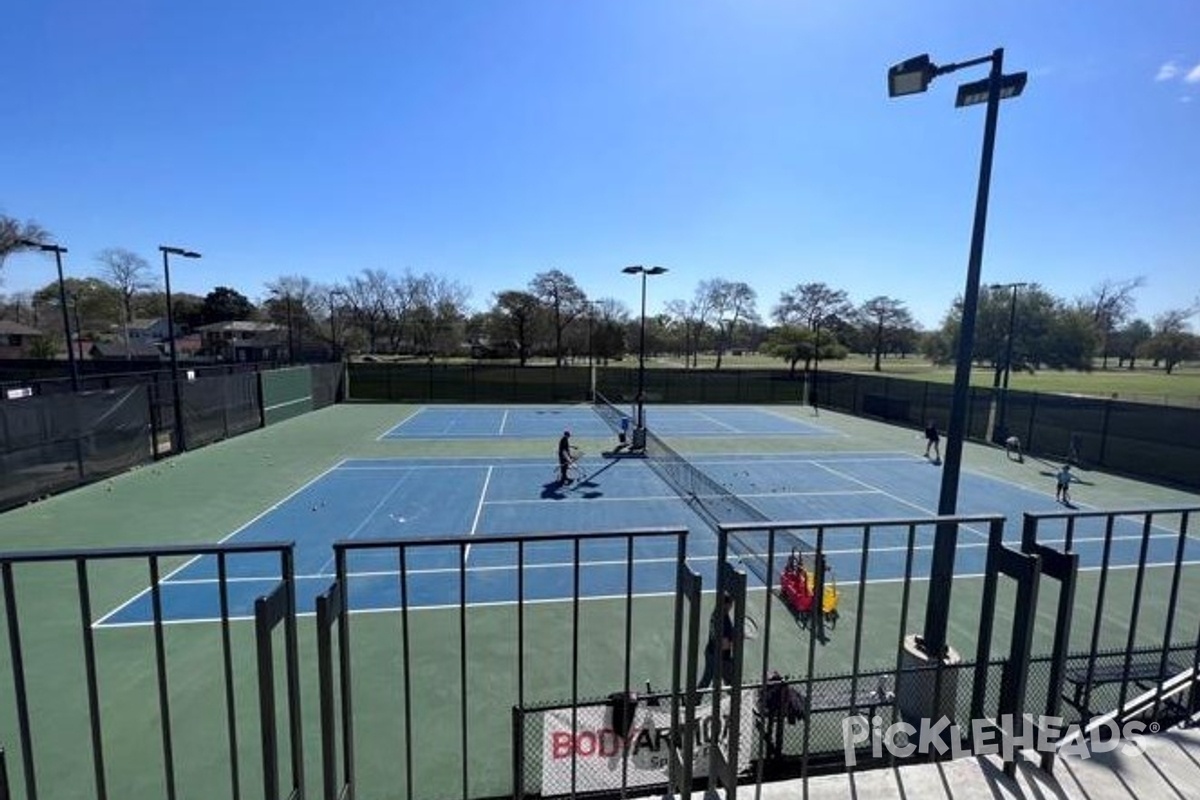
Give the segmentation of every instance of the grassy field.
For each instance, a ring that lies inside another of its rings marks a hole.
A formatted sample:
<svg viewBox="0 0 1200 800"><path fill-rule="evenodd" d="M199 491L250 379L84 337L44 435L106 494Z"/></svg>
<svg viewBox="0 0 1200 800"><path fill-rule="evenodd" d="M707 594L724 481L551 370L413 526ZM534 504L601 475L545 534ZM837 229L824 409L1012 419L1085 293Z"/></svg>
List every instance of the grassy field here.
<svg viewBox="0 0 1200 800"><path fill-rule="evenodd" d="M1191 365L1176 369L1173 374L1146 366L1133 370L1110 368L1102 371L1098 366L1093 372L1042 370L1033 373L1015 372L1010 376L1009 388L1019 391L1078 394L1160 404L1200 406L1200 365ZM845 359L821 362L820 368L832 371L869 373L951 384L954 379L954 366L938 366L920 357L883 359L880 373L874 373L872 357L853 355ZM753 354L738 356L724 356L721 369L778 369L786 365L780 360ZM989 368L975 368L972 373L972 385L984 387L993 385L993 371ZM682 366L682 360L667 357L648 359L648 364L655 367ZM698 361L701 368L715 368L716 356L702 355ZM636 367L636 360L621 363Z"/></svg>
<svg viewBox="0 0 1200 800"><path fill-rule="evenodd" d="M1171 375L1144 362L1134 370L1115 368L1115 360L1110 360L1109 369L1102 369L1098 360L1093 371L1040 370L1036 372L1013 372L1010 377L1009 388L1018 391L1079 394L1158 404L1200 406L1200 363L1189 363L1176 368ZM954 381L954 367L936 365L919 356L882 359L880 373L875 373L873 357L853 353L845 359L822 361L818 369L841 372L880 374L949 384ZM721 361L721 369L788 369L784 360L753 353L738 355L724 355ZM647 368L685 368L684 359L673 355L648 355ZM972 371L971 385L985 387L993 385L994 373L989 367L977 367ZM638 369L637 355L602 365L601 369ZM699 356L697 366L701 369L716 368L716 356L707 352ZM553 359L538 358L527 361L530 367L552 366ZM492 364L509 363L500 361L476 361L461 359L454 362ZM570 364L578 366L587 364L586 357L576 359ZM416 363L411 359L393 359L398 363ZM387 357L374 357L381 361L392 361Z"/></svg>

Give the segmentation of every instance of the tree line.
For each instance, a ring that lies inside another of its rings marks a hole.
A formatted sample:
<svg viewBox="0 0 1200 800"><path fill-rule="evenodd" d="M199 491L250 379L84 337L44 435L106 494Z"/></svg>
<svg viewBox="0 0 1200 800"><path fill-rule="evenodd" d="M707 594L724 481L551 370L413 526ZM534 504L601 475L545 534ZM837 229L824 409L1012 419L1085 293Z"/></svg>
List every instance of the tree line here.
<svg viewBox="0 0 1200 800"><path fill-rule="evenodd" d="M524 287L496 292L485 310L471 309L469 288L435 274L365 269L333 284L316 282L303 275L283 275L266 283L266 298L257 305L233 287L217 286L204 296L173 292L174 317L186 329L233 320L272 321L311 344L322 344L337 352L511 358L524 365L534 358L549 358L560 364L586 357L604 362L638 353L642 332L641 319L616 298L590 298L571 275L557 268L535 274ZM814 361L840 359L853 352L871 355L876 371L884 359L921 356L937 363L952 363L957 352L961 298L948 310L939 328L923 331L901 299L882 295L854 303L845 291L821 282L800 283L783 292L763 317L756 292L748 283L716 277L698 282L690 298L674 298L644 321L647 353L673 357L686 367L698 367L702 353L714 358L719 370L728 354L761 353L780 359L791 370L810 369ZM1101 281L1088 295L1068 301L1037 284L983 287L980 295L974 349L975 362L992 367L997 384L1010 356L1013 369L1091 369L1095 361L1133 369L1138 360L1150 360L1170 373L1183 361L1200 357L1200 341L1188 324L1200 307L1196 302L1146 319L1136 316L1135 294L1146 282L1140 278ZM165 302L156 270L134 251L114 246L94 255L95 276L65 279L73 329L93 337L127 341L131 321L165 316ZM0 318L25 322L58 338L46 348L60 350L64 335L56 280L33 292L0 297ZM0 215L0 270L7 256L22 249L18 240L51 241L50 234L38 224Z"/></svg>

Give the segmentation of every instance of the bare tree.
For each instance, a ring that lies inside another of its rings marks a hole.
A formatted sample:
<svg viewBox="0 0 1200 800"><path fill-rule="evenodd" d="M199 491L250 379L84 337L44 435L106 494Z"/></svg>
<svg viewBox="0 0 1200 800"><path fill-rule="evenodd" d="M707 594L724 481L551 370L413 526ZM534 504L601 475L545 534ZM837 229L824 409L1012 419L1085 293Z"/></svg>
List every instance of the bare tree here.
<svg viewBox="0 0 1200 800"><path fill-rule="evenodd" d="M1135 309L1134 292L1146 284L1145 276L1141 276L1121 281L1107 279L1092 289L1090 295L1080 303L1089 310L1101 341L1102 369L1107 369L1107 360L1110 349L1110 340L1114 332L1125 322Z"/></svg>
<svg viewBox="0 0 1200 800"><path fill-rule="evenodd" d="M284 275L267 283L266 287L273 296L270 305L272 318L278 322L282 313L287 329L289 352L289 359L293 359L298 351L302 361L304 352L304 331L312 326L314 313L319 313L322 301L317 285L308 276L294 275Z"/></svg>
<svg viewBox="0 0 1200 800"><path fill-rule="evenodd" d="M1188 329L1188 319L1197 313L1196 306L1183 309L1171 309L1160 314L1154 318L1154 335L1146 344L1147 353L1153 358L1162 361L1167 375L1171 375L1175 366L1186 360L1194 357L1200 350L1200 339Z"/></svg>
<svg viewBox="0 0 1200 800"><path fill-rule="evenodd" d="M540 313L543 308L539 298L529 293L509 290L496 294L495 311L497 323L504 334L517 343L519 361L521 366L525 366L529 355L530 347Z"/></svg>
<svg viewBox="0 0 1200 800"><path fill-rule="evenodd" d="M748 284L717 278L702 283L702 293L707 296L713 319L717 327L716 369L721 367L723 353L726 348L732 346L733 333L739 323L757 321L756 294Z"/></svg>
<svg viewBox="0 0 1200 800"><path fill-rule="evenodd" d="M47 241L51 238L49 233L39 224L31 219L23 222L0 213L0 268L1 270L8 255L28 248L18 244L21 239L39 242Z"/></svg>
<svg viewBox="0 0 1200 800"><path fill-rule="evenodd" d="M414 347L417 351L432 355L450 353L460 340L467 309L467 301L470 295L470 290L456 282L426 272L426 274L412 278L412 294L411 324Z"/></svg>
<svg viewBox="0 0 1200 800"><path fill-rule="evenodd" d="M858 310L868 334L868 339L874 352L874 371L881 372L881 357L888 334L897 328L912 327L913 321L910 313L904 306L903 301L886 296L877 296L864 302Z"/></svg>
<svg viewBox="0 0 1200 800"><path fill-rule="evenodd" d="M122 328L127 360L132 357L130 346L129 325L133 318L133 300L139 292L152 288L154 284L150 277L150 267L147 261L132 251L123 248L114 247L104 249L95 256L101 267L101 275L119 296Z"/></svg>
<svg viewBox="0 0 1200 800"><path fill-rule="evenodd" d="M360 275L349 279L345 291L353 322L366 334L367 353L374 353L387 324L390 306L388 296L391 289L391 278L384 270L364 269Z"/></svg>
<svg viewBox="0 0 1200 800"><path fill-rule="evenodd" d="M822 321L831 317L845 318L851 315L853 309L844 290L836 290L821 282L796 285L792 290L781 293L780 301L773 310L772 315L780 324L804 324L811 330L815 330Z"/></svg>
<svg viewBox="0 0 1200 800"><path fill-rule="evenodd" d="M666 305L667 313L684 327L684 365L694 368L698 365L698 355L701 339L713 311L711 295L707 292L705 286L702 282L697 288L695 295L691 301L679 299L669 301Z"/></svg>
<svg viewBox="0 0 1200 800"><path fill-rule="evenodd" d="M544 273L537 274L529 284L529 291L547 307L552 321L555 337L555 351L556 365L562 366L564 362L563 345L564 330L577 317L586 311L586 295L578 286L573 278L559 270L555 269Z"/></svg>

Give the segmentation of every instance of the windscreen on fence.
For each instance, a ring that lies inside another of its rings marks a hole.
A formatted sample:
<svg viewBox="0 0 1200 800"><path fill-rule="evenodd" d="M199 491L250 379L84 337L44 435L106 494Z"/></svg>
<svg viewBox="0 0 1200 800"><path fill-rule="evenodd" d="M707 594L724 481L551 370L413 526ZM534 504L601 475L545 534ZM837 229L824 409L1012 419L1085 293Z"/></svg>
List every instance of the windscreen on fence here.
<svg viewBox="0 0 1200 800"><path fill-rule="evenodd" d="M190 449L261 427L262 421L259 397L259 378L256 372L243 373L181 380L179 387L186 446Z"/></svg>
<svg viewBox="0 0 1200 800"><path fill-rule="evenodd" d="M262 403L263 424L270 425L311 411L313 407L312 396L312 374L309 367L301 366L270 371L261 373Z"/></svg>
<svg viewBox="0 0 1200 800"><path fill-rule="evenodd" d="M50 394L0 402L0 472L5 478L0 484L0 508L6 508L129 469L152 458L152 435L149 394L146 385L77 394Z"/></svg>
<svg viewBox="0 0 1200 800"><path fill-rule="evenodd" d="M328 364L320 364L311 366L311 396L313 409L319 409L343 401L345 396L345 367L342 362Z"/></svg>
<svg viewBox="0 0 1200 800"><path fill-rule="evenodd" d="M1123 472L1183 483L1195 490L1200 482L1198 466L1200 462L1200 412L1192 409L1150 406L1110 400L1098 463L1105 467Z"/></svg>
<svg viewBox="0 0 1200 800"><path fill-rule="evenodd" d="M349 392L352 399L400 402L501 402L524 403L579 402L591 397L591 370L587 367L522 366L507 364L441 364L425 362L395 363L355 363L349 364Z"/></svg>

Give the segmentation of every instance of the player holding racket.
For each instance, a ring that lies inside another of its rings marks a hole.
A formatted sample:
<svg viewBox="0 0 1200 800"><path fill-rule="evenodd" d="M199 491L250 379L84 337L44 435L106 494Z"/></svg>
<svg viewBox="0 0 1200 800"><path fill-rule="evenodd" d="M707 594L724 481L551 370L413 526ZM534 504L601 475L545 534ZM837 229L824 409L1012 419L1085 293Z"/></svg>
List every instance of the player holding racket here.
<svg viewBox="0 0 1200 800"><path fill-rule="evenodd" d="M569 471L575 460L579 457L580 453L579 449L572 446L570 442L570 438L571 434L569 430L565 430L558 444L558 455L560 479L560 485L569 485L572 481Z"/></svg>

